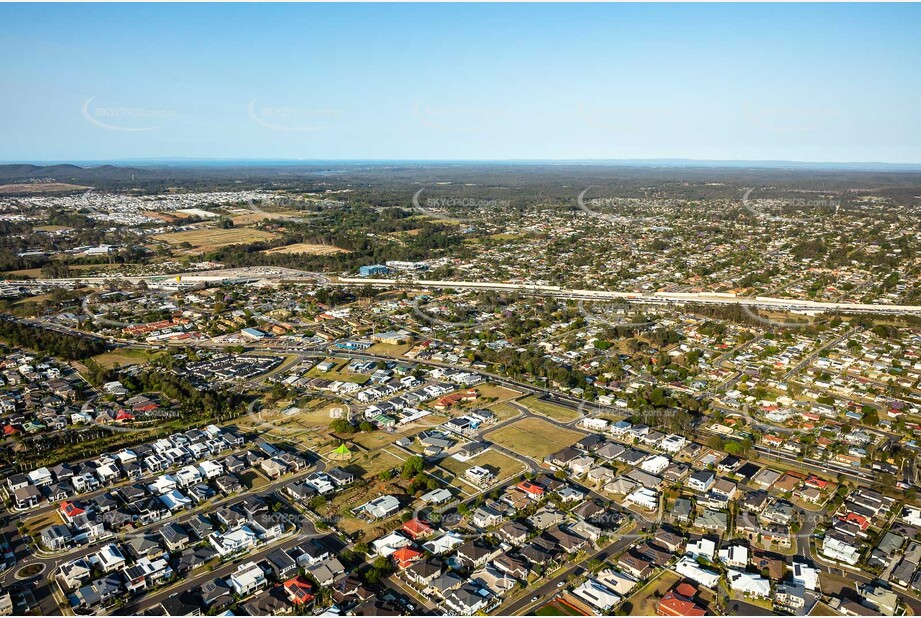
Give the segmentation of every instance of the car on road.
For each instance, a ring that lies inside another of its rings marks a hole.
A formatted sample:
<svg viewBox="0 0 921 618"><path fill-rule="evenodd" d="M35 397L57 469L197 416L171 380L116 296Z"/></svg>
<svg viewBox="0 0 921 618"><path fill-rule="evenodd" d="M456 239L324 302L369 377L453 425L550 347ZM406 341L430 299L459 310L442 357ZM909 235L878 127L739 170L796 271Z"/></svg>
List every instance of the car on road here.
<svg viewBox="0 0 921 618"><path fill-rule="evenodd" d="M567 582L563 581L559 581L561 582L558 582L556 587L558 588L562 588L565 584Z"/></svg>
<svg viewBox="0 0 921 618"><path fill-rule="evenodd" d="M532 603L534 603L538 601L539 600L539 596L533 596L530 601Z"/></svg>

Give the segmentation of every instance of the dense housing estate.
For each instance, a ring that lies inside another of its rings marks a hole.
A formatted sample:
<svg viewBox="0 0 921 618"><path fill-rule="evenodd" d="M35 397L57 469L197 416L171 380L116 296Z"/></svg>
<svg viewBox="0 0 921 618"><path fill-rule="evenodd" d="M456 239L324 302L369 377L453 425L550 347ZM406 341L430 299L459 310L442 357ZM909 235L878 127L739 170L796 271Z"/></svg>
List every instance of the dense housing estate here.
<svg viewBox="0 0 921 618"><path fill-rule="evenodd" d="M145 615L650 614L680 616L751 614L852 615L921 612L921 518L915 462L921 434L921 326L911 308L919 304L919 229L901 192L835 189L846 205L836 218L802 205L795 187L767 189L752 203L769 218L738 210L739 188L700 181L648 192L649 180L609 200L587 201L577 212L554 192L502 213L474 201L421 213L401 210L356 187L317 188L301 194L242 190L146 195L100 191L90 211L77 195L0 197L0 218L17 238L19 266L5 272L0 327L0 454L4 459L0 610ZM30 279L16 274L35 259Z"/></svg>

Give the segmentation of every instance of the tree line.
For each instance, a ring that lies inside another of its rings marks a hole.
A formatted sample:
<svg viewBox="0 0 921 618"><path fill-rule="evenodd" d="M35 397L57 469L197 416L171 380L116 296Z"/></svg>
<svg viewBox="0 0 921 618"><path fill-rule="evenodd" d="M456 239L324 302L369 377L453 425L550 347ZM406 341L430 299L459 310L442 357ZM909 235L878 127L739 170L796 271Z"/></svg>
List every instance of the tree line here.
<svg viewBox="0 0 921 618"><path fill-rule="evenodd" d="M9 320L0 319L0 338L16 346L30 349L67 360L79 360L100 354L106 351L108 347L107 343L100 339L47 330L38 326Z"/></svg>

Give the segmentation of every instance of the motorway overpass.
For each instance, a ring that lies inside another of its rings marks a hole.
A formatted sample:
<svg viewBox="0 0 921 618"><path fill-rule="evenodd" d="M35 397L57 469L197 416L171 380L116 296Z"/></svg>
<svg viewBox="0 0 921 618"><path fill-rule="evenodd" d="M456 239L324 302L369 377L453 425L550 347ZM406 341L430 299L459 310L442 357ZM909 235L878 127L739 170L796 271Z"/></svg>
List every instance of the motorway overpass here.
<svg viewBox="0 0 921 618"><path fill-rule="evenodd" d="M894 315L921 315L921 306L825 302L765 297L743 297L728 293L706 292L654 292L650 293L576 289L525 283L508 283L468 281L330 277L321 274L286 268L259 266L187 273L171 275L81 277L16 281L6 281L9 286L35 287L89 285L102 285L121 282L138 283L143 281L151 287L175 287L198 284L211 285L252 283L259 281L272 281L320 285L368 285L376 288L490 290L586 301L617 301L635 304L670 305L702 304L723 305L737 305L746 308L806 314L835 313Z"/></svg>
<svg viewBox="0 0 921 618"><path fill-rule="evenodd" d="M921 306L822 302L764 297L742 297L727 293L705 292L680 293L676 292L659 292L647 293L569 289L559 287L521 283L517 284L485 282L383 279L375 278L337 278L330 283L344 285L370 285L374 287L388 287L472 290L492 290L579 300L600 301L623 301L640 304L681 305L690 303L699 304L736 305L756 309L763 309L811 314L831 312L906 315L921 315Z"/></svg>

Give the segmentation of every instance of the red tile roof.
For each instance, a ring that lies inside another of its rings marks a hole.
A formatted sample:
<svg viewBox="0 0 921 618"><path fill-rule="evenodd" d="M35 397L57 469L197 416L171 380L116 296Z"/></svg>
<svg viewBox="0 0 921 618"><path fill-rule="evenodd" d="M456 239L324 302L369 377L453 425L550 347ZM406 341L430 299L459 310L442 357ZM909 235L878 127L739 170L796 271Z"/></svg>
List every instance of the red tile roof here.
<svg viewBox="0 0 921 618"><path fill-rule="evenodd" d="M432 527L418 519L413 519L403 524L402 529L413 538L415 538L429 534L433 531Z"/></svg>
<svg viewBox="0 0 921 618"><path fill-rule="evenodd" d="M313 588L313 584L303 576L299 575L284 582L284 587L287 594L292 603L299 604L308 603L314 599Z"/></svg>
<svg viewBox="0 0 921 618"><path fill-rule="evenodd" d="M393 559L397 562L400 568L404 569L411 565L414 561L419 559L425 554L409 547L402 547L392 554Z"/></svg>

